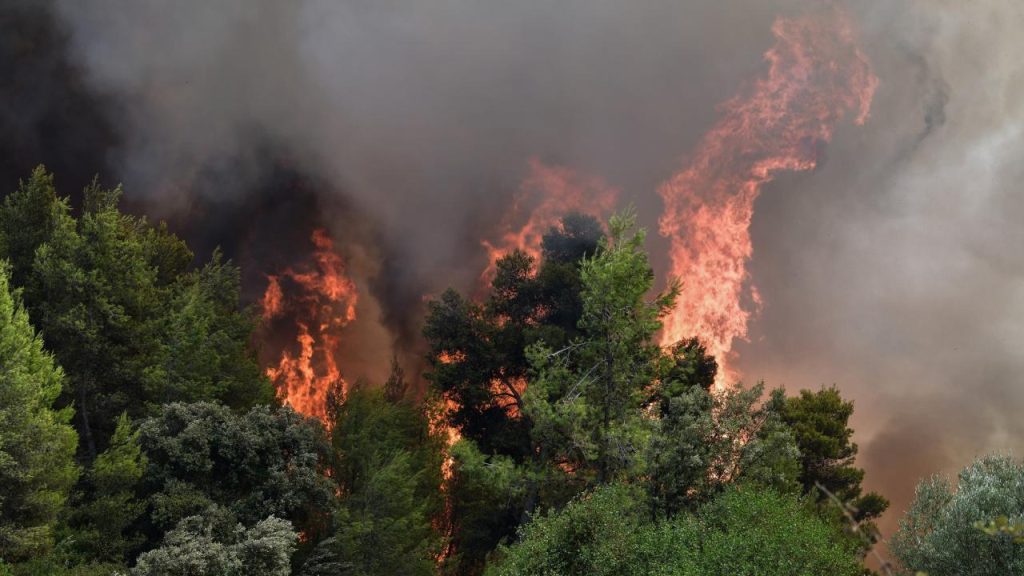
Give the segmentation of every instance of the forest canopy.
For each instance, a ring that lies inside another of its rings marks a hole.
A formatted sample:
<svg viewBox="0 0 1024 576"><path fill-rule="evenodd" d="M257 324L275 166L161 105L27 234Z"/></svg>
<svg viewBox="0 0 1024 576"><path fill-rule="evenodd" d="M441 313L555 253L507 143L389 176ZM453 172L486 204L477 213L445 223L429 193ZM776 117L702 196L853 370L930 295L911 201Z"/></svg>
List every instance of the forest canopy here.
<svg viewBox="0 0 1024 576"><path fill-rule="evenodd" d="M629 210L602 222L583 214L568 214L545 234L538 259L516 250L501 257L484 296L448 291L428 303L422 331L427 369L422 383L395 364L388 382L361 382L328 395L325 421L299 414L281 401L257 359L253 336L260 320L241 298L240 269L217 251L204 263L167 226L121 211L121 188L87 187L78 207L56 191L53 175L40 166L0 204L0 563L0 574L25 575L448 575L857 575L878 536L873 522L889 505L883 496L864 491L850 421L854 407L835 387L789 394L762 384L716 389L717 364L697 337L660 347L661 319L681 295L675 284L658 294L642 231ZM1021 541L1010 532L1022 512L1020 464L995 458L964 471L958 492L939 480L924 484L893 546L906 567L953 575L948 567L983 548L1001 570L1019 564ZM997 504L985 499L989 475L1005 484ZM972 525L999 517L1010 518L987 532ZM964 547L963 533L978 545Z"/></svg>

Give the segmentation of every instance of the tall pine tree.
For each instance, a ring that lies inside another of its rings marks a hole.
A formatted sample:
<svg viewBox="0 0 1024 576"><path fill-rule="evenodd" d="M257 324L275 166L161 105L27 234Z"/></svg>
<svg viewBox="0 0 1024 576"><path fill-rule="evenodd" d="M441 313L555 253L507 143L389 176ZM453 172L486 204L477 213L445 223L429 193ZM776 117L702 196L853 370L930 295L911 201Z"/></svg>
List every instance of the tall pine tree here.
<svg viewBox="0 0 1024 576"><path fill-rule="evenodd" d="M650 302L647 297L653 286L654 276L644 249L645 232L635 230L635 214L628 212L610 219L608 237L597 254L584 260L581 267L582 314L578 324L581 335L558 350L543 344L535 345L527 352L536 373L525 395L526 415L533 420L534 445L547 453L547 460L583 479L599 484L607 483L636 465L649 421L642 410L647 390L662 369L663 357L653 338L661 326L660 319L673 303L677 290L673 287Z"/></svg>
<svg viewBox="0 0 1024 576"><path fill-rule="evenodd" d="M7 265L0 265L0 488L0 560L17 561L45 552L52 543L52 530L57 516L78 476L78 469L73 461L78 439L69 422L72 416L71 409L55 410L54 405L64 384L64 374L51 355L44 350L42 340L35 332L17 294L10 290Z"/></svg>

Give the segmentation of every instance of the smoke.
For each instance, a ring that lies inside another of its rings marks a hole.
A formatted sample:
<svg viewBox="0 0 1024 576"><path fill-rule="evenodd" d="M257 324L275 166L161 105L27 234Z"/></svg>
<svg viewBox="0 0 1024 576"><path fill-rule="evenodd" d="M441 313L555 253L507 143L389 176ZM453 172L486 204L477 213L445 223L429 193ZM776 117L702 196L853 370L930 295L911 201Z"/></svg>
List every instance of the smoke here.
<svg viewBox="0 0 1024 576"><path fill-rule="evenodd" d="M393 347L414 355L422 299L451 285L471 289L488 261L480 241L499 226L532 157L601 178L653 228L663 205L656 192L719 117L718 106L763 72L774 18L803 14L828 0L712 0L471 2L451 0L165 2L156 0L54 0L55 27L68 30L68 44L56 37L35 51L67 64L43 77L55 81L85 70L81 81L0 92L6 110L45 110L54 118L64 94L87 99L86 109L114 132L53 129L45 122L14 132L22 139L45 133L53 146L79 146L109 177L124 181L129 199L211 245L228 243L258 270L268 262L262 248L283 235L303 239L318 225L332 229L360 291L359 321L367 324L359 356L387 358ZM1023 427L1014 407L1024 405L1024 251L1024 197L1018 191L1024 142L1024 74L1019 65L1024 6L1015 0L866 0L848 3L880 85L866 126L840 125L814 173L782 175L766 188L754 207L751 273L765 307L750 325L750 342L739 343L737 367L748 378L794 389L835 383L858 404L855 424L870 485L891 496L898 516L920 475L956 469L981 452L1019 447ZM660 273L668 268L665 241L653 236L650 246Z"/></svg>
<svg viewBox="0 0 1024 576"><path fill-rule="evenodd" d="M66 26L52 18L45 0L7 0L0 5L0 136L0 196L13 190L20 178L25 178L36 164L44 162L59 175L58 183L76 190L81 189L103 168L107 150L116 144L115 121L118 114L111 101L103 93L83 87L82 73L67 53L68 42Z"/></svg>
<svg viewBox="0 0 1024 576"><path fill-rule="evenodd" d="M75 61L89 70L88 83L99 92L117 95L123 144L111 154L108 167L148 213L201 232L205 242L236 243L237 233L218 238L221 222L196 215L243 213L279 165L325 184L323 196L344 195L347 211L317 214L334 233L346 236L345 251L374 253L377 268L363 279L380 302L380 316L401 349L415 348L423 299L450 286L471 287L488 261L481 243L499 224L534 159L601 177L633 193L627 198L652 218L661 209L653 189L714 119L714 107L760 68L763 48L772 42L771 23L781 9L797 12L803 1L770 6L750 1L704 2L684 8L665 0L638 11L626 3L571 2L560 6L538 1L492 5L455 1L344 3L309 0L284 4L268 0L231 0L213 5L122 0L56 1L57 13L71 30ZM705 32L708 25L737 35L717 38ZM708 55L731 53L740 57L709 60ZM352 232L352 228L374 232L369 239Z"/></svg>
<svg viewBox="0 0 1024 576"><path fill-rule="evenodd" d="M984 451L1021 451L1024 430L1017 413L1024 402L1024 330L1024 233L1018 223L1024 214L1019 157L1024 153L1024 75L1015 61L1024 44L1017 31L1024 22L1024 6L1014 1L987 0L967 3L938 1L870 2L857 4L867 51L882 82L869 123L863 130L841 132L829 151L829 161L814 175L777 183L774 193L766 193L755 217L753 277L757 280L767 307L740 354L745 372L793 388L835 383L858 404L854 422L869 485L894 500L884 526L890 532L911 499L917 477L954 472Z"/></svg>

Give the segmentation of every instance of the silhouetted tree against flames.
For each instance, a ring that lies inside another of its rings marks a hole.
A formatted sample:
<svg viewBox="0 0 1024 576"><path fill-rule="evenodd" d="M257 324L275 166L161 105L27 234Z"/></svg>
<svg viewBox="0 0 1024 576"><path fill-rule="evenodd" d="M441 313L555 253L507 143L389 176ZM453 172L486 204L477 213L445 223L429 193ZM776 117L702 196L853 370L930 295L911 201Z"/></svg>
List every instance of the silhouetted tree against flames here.
<svg viewBox="0 0 1024 576"><path fill-rule="evenodd" d="M463 449L463 458L456 457L450 493L455 554L449 561L470 573L480 571L484 557L500 539L511 536L526 509L537 505L496 494L489 496L480 491L492 484L489 471L476 467L485 461L473 455L481 454L521 464L537 457L532 450L531 421L523 415L523 393L531 368L526 352L527 346L543 340L554 346L568 344L579 332L578 323L582 314L580 262L596 252L604 232L593 217L575 214L564 217L561 226L544 235L542 247L543 260L539 264L519 250L498 260L488 299L480 305L450 289L429 304L424 334L430 347L428 377L437 393L449 402L444 421L474 445ZM493 505L486 514L461 505L464 498ZM496 482L507 489L507 478Z"/></svg>

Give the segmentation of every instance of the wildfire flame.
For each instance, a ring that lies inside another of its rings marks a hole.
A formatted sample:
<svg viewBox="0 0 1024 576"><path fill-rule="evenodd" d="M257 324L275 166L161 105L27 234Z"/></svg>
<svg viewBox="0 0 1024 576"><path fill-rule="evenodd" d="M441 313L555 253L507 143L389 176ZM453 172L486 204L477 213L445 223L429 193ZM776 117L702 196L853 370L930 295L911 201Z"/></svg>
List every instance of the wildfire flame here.
<svg viewBox="0 0 1024 576"><path fill-rule="evenodd" d="M612 211L619 191L609 186L601 179L582 175L568 168L547 165L535 158L528 162L528 174L519 187L512 206L502 221L499 241L493 242L486 240L480 242L488 252L488 265L480 278L486 283L493 278L497 261L503 256L517 249L522 250L536 260L540 258L543 235L552 227L558 224L562 217L573 211L581 212L600 217L608 215Z"/></svg>
<svg viewBox="0 0 1024 576"><path fill-rule="evenodd" d="M450 449L462 438L458 429L447 424L444 413L436 414L436 419L431 422L432 432L443 435L446 441L445 450L445 457L441 465L441 471L442 479L441 490L444 496L444 509L440 517L435 520L435 525L450 537L452 529L452 500L448 485L454 475L454 458ZM464 361L466 357L462 351L444 351L437 357L442 364L450 364ZM435 560L438 567L442 566L447 558L454 554L454 544L450 538ZM449 412L457 408L456 402L450 398L444 398L445 412Z"/></svg>
<svg viewBox="0 0 1024 576"><path fill-rule="evenodd" d="M457 428L448 425L443 415L439 415L438 419L432 423L434 431L443 435L446 440L446 448L449 449L462 438ZM465 360L465 354L461 352L450 352L446 351L441 353L437 359L444 364L449 364L461 362ZM454 462L449 452L442 465L442 476L446 481L451 478ZM445 412L449 412L457 408L456 402L450 398L445 398Z"/></svg>
<svg viewBox="0 0 1024 576"><path fill-rule="evenodd" d="M716 384L720 389L739 376L731 366L733 340L746 338L751 311L743 306L747 297L757 313L761 297L749 282L747 263L752 253L750 227L754 203L764 185L782 171L805 171L817 167L819 146L830 141L837 123L849 115L860 125L867 119L878 81L859 47L849 18L837 5L823 14L792 19L778 19L773 26L776 43L765 55L769 71L756 81L749 92L723 103L719 122L706 134L686 166L658 188L666 206L660 221L660 232L670 240L670 273L683 282L678 304L666 320L662 338L663 346L696 334L719 362L720 369Z"/></svg>
<svg viewBox="0 0 1024 576"><path fill-rule="evenodd" d="M336 253L332 239L325 230L319 229L311 234L314 250L311 261L298 270L289 268L279 274L268 276L268 285L262 300L262 316L266 324L288 313L294 321L295 343L293 349L282 350L277 364L266 369L266 374L273 381L282 400L299 412L327 422L326 406L328 393L334 387L339 386L343 394L349 387L342 376L337 357L340 349L342 329L355 319L358 296L355 284L347 277L343 259Z"/></svg>

